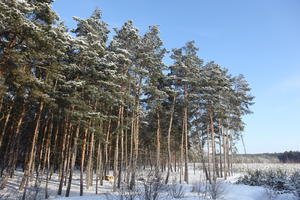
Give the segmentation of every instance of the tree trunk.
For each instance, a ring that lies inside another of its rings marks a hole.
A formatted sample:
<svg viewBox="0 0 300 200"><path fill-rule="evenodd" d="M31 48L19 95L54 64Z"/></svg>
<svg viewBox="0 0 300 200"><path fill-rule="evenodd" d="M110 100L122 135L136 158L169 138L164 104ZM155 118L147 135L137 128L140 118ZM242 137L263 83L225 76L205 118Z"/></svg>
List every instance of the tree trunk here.
<svg viewBox="0 0 300 200"><path fill-rule="evenodd" d="M183 126L182 129L181 145L180 152L180 161L179 165L180 169L179 168L180 174L180 185L182 182L183 168L183 164L184 148L184 135L185 131L184 124L184 119L182 125Z"/></svg>
<svg viewBox="0 0 300 200"><path fill-rule="evenodd" d="M172 169L171 160L171 134L173 121L173 117L174 113L176 100L176 96L174 94L173 100L172 107L170 115L170 119L169 123L168 134L167 140L168 148L168 168L166 177L165 184L167 184L169 179L170 173L171 167Z"/></svg>
<svg viewBox="0 0 300 200"><path fill-rule="evenodd" d="M157 178L159 177L159 173L160 161L160 145L161 147L160 140L160 130L161 132L160 128L161 130L160 125L160 116L158 108L157 111L157 125L156 140L157 143L156 148L156 169L155 174Z"/></svg>
<svg viewBox="0 0 300 200"><path fill-rule="evenodd" d="M30 176L32 172L31 171L33 165L34 159L33 161L35 149L36 143L36 142L38 135L41 118L42 113L44 105L44 104L41 100L39 107L39 109L37 114L35 127L32 139L30 150L28 157L28 161L26 165L24 173L19 189L22 190L24 189L23 199L25 199L29 176Z"/></svg>
<svg viewBox="0 0 300 200"><path fill-rule="evenodd" d="M104 166L105 168L104 172L104 176L106 176L109 170L109 154L108 149L109 143L110 133L111 123L111 119L109 119L107 130L106 136L105 147L104 146L105 150L104 149L105 153L105 162Z"/></svg>
<svg viewBox="0 0 300 200"><path fill-rule="evenodd" d="M10 143L9 152L9 156L8 163L7 172L3 179L1 180L0 185L0 190L4 188L7 183L8 180L10 175L12 174L15 169L17 161L19 147L21 130L21 126L23 122L25 114L25 106L23 103L22 108L22 110L20 114L20 116L15 128L15 134L13 138L12 137L12 142Z"/></svg>
<svg viewBox="0 0 300 200"><path fill-rule="evenodd" d="M45 189L45 199L48 199L49 195L48 194L48 186L50 171L50 156L51 152L50 147L48 151L46 151L46 158L47 166L46 164L47 168L46 180ZM53 126L53 123L52 124Z"/></svg>
<svg viewBox="0 0 300 200"><path fill-rule="evenodd" d="M59 165L59 179L60 183L59 184L58 193L56 194L60 195L62 194L63 182L64 184L65 169L64 162L66 159L67 152L65 152L69 149L66 149L66 142L68 134L72 134L67 132L71 132L70 127L71 129L71 122L66 119L65 122L65 124L67 124L68 129L64 128L64 130L61 130L63 134L62 136L61 149ZM60 127L58 124L57 129L58 132L60 130L58 129L63 129L62 124Z"/></svg>
<svg viewBox="0 0 300 200"><path fill-rule="evenodd" d="M188 168L188 137L188 96L187 92L188 92L186 88L184 90L184 100L185 104L184 109L184 127L185 143L185 166L184 181L187 183L189 183Z"/></svg>
<svg viewBox="0 0 300 200"><path fill-rule="evenodd" d="M44 155L43 160L42 175L44 175L44 171L46 166L46 163L50 163L46 160L48 160L50 155L48 155L48 152L52 151L51 150L51 144L50 146L52 134L53 128L53 117L54 117L52 113L50 120L49 121L50 125L48 131L45 147L45 151ZM49 170L49 165L48 168L47 170Z"/></svg>
<svg viewBox="0 0 300 200"><path fill-rule="evenodd" d="M187 117L188 119L187 112L187 106L185 109L185 115L184 113L185 117L184 127L185 133L185 168L184 179L187 184L189 183L188 174L188 126L187 122L188 124L188 120Z"/></svg>
<svg viewBox="0 0 300 200"><path fill-rule="evenodd" d="M139 79L139 84L136 95L135 96L135 107L134 105L135 111L135 118L134 122L135 122L133 134L134 149L133 150L133 157L131 171L132 169L130 185L129 187L131 190L135 186L136 170L138 158L139 148L139 127L140 121L139 123L140 113L139 107L140 101L140 94L142 86L142 78Z"/></svg>
<svg viewBox="0 0 300 200"><path fill-rule="evenodd" d="M121 155L119 171L118 178L118 186L116 187L120 188L122 179L122 174L124 162L124 106L122 106L121 114L120 118L121 116L121 126L120 128L121 136L120 140L121 138Z"/></svg>
<svg viewBox="0 0 300 200"><path fill-rule="evenodd" d="M223 163L222 154L222 134L223 134L222 132L221 121L219 121L219 155L220 171L220 175L222 179L223 177L223 168L222 161Z"/></svg>
<svg viewBox="0 0 300 200"><path fill-rule="evenodd" d="M11 105L8 110L8 114L7 112L4 123L2 128L2 132L0 134L0 148L2 145L3 137L4 137L7 125L10 117L13 106Z"/></svg>
<svg viewBox="0 0 300 200"><path fill-rule="evenodd" d="M86 178L87 176L86 185L87 189L90 187L88 186L92 186L93 178L93 160L94 144L94 131L92 131L91 134L90 138L89 153L88 161L86 162L88 162L86 172Z"/></svg>
<svg viewBox="0 0 300 200"><path fill-rule="evenodd" d="M88 133L88 128L85 128L83 139L82 148L81 156L80 165L80 196L84 195L83 194L83 181L84 165L85 160L86 146L87 135Z"/></svg>
<svg viewBox="0 0 300 200"><path fill-rule="evenodd" d="M209 114L210 124L211 132L212 148L212 153L213 175L213 181L216 182L216 155L215 140L214 121L213 123L212 111L210 111Z"/></svg>
<svg viewBox="0 0 300 200"><path fill-rule="evenodd" d="M204 174L205 172L206 180L208 180L210 185L212 183L211 181L211 177L209 176L207 168L205 163L204 154L202 143L201 137L201 133L199 131L199 137L198 135L199 139L199 145L200 143L199 147L200 153L200 158L203 168Z"/></svg>
<svg viewBox="0 0 300 200"><path fill-rule="evenodd" d="M222 147L223 145L223 149L224 159L223 157L224 169L223 167L224 171L224 179L227 180L227 169L226 165L227 161L227 152L226 148L227 144L226 134L224 134L224 129L222 126L222 137L223 143Z"/></svg>
<svg viewBox="0 0 300 200"><path fill-rule="evenodd" d="M115 144L114 159L114 163L113 174L114 178L113 189L114 193L116 191L117 183L117 175L118 165L119 149L119 141L120 127L121 121L120 123L121 118L122 106L119 106L118 117L118 119L116 131L116 140Z"/></svg>
<svg viewBox="0 0 300 200"><path fill-rule="evenodd" d="M101 143L99 139L99 141L97 151L96 169L96 194L98 194L98 183L100 177L100 179L102 178L100 170L102 170L102 154Z"/></svg>
<svg viewBox="0 0 300 200"><path fill-rule="evenodd" d="M210 153L210 137L211 139L210 134L209 125L207 125L207 156L208 168L207 166L208 170L209 180L211 180L211 161L210 156L211 158Z"/></svg>
<svg viewBox="0 0 300 200"><path fill-rule="evenodd" d="M77 152L77 146L79 133L80 125L77 125L77 129L76 129L73 141L72 151L72 155L70 165L70 170L69 179L66 191L66 195L64 196L69 197L71 186L75 164Z"/></svg>
<svg viewBox="0 0 300 200"><path fill-rule="evenodd" d="M135 116L135 112L132 113L131 127L130 144L130 150L129 165L129 169L127 175L127 181L126 179L127 184L131 184L129 182L131 175L131 174L133 170L132 167L133 169L133 143L135 142L133 142L135 127L135 120L136 120Z"/></svg>

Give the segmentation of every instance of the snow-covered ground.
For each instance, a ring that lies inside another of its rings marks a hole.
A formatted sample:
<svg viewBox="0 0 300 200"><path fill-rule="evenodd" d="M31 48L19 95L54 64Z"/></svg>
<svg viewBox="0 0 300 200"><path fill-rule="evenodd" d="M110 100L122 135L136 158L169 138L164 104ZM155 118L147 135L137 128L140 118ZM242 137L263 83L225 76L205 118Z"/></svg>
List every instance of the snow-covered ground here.
<svg viewBox="0 0 300 200"><path fill-rule="evenodd" d="M219 189L220 197L217 199L230 200L296 200L297 198L291 194L287 194L275 195L262 187L239 185L234 183L244 172L250 169L259 169L270 168L274 169L282 168L293 171L296 170L300 170L300 165L276 165L276 168L275 168L273 164L262 165L258 164L249 164L245 165L236 165L235 168L236 173L226 181L222 181ZM48 187L49 199L64 200L119 200L120 195L125 193L119 192L112 193L112 182L104 181L103 185L98 187L98 195L95 194L95 179L93 185L90 189L84 188L84 196L79 196L79 172L75 171L72 183L70 198L64 198L65 194L66 186L63 187L63 194L60 196L57 195L58 183L58 178L56 174L53 175ZM197 165L195 169L191 163L189 174L189 184L176 185L182 187L185 195L179 199L191 200L203 200L210 199L208 190L204 186L205 179L204 175ZM22 171L17 171L14 177L9 182L6 188L0 191L0 199L15 200L20 199L22 193L17 189L22 177ZM160 191L160 199L173 200L172 196L169 191L175 185L174 183L178 184L180 178L177 171L171 174L170 180L171 184ZM29 199L33 199L33 197L36 193L38 191L37 199L44 199L44 194L45 182L42 178L41 183L38 189L33 187L34 183L33 179L31 183L32 185L29 191ZM146 177L149 171L140 171L137 176L140 177ZM141 188L139 192L143 193L143 184L141 181L140 184ZM141 195L137 195L136 200L140 200ZM199 183L203 183L199 191Z"/></svg>
<svg viewBox="0 0 300 200"><path fill-rule="evenodd" d="M273 197L262 187L252 186L240 185L229 183L223 183L222 186L222 193L218 199L227 200L297 200L297 198L291 194L283 194ZM55 200L117 200L121 199L118 193L108 195L92 195L81 197L80 196L69 198L59 198ZM204 195L203 193L195 192L192 191L193 186L189 185L184 185L184 189L185 191L184 196L179 199L188 200L206 200L211 199L209 194ZM161 192L163 193L159 199L171 200L175 200L179 198L173 198L166 193ZM136 200L143 200L143 198L136 197Z"/></svg>

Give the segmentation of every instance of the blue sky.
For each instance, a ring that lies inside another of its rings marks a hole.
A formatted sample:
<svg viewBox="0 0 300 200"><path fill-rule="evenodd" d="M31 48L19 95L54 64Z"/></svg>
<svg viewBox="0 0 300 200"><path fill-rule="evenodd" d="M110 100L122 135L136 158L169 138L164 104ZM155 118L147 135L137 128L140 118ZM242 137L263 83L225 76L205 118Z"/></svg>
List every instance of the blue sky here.
<svg viewBox="0 0 300 200"><path fill-rule="evenodd" d="M111 27L119 27L126 21L130 19L134 21L135 26L139 28L142 33L146 31L149 25L160 25L161 37L167 49L182 47L186 41L195 40L197 45L200 49L199 56L207 62L213 60L222 66L228 68L232 74L236 75L241 73L245 75L252 88L252 94L256 97L255 104L252 108L254 114L244 117L247 125L244 135L246 146L248 153L273 152L281 152L289 150L300 150L300 12L300 0L294 0L184 0L75 0L56 0L52 6L69 28L74 28L76 25L71 16L87 18L97 6L103 11L103 18ZM241 153L242 151L241 144L237 144Z"/></svg>

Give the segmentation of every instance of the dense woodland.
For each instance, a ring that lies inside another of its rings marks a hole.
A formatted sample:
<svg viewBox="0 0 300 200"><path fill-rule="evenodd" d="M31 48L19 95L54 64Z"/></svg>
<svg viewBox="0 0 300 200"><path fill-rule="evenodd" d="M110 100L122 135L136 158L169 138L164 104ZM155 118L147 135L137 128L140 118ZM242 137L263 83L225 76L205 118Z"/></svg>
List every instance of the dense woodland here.
<svg viewBox="0 0 300 200"><path fill-rule="evenodd" d="M84 188L95 187L103 183L104 177L110 173L115 177L113 185L114 191L124 183L131 188L135 187L137 170L144 167L153 169L158 177L163 171L166 175L163 182L168 183L170 171L177 171L180 175L180 182L188 182L188 162L200 162L209 182L215 181L217 177L228 177L231 173L232 155L235 150L234 144L240 139L244 127L243 116L250 113L249 106L253 104L254 97L250 94L250 88L243 75L234 76L225 68L214 62L204 62L198 55L198 49L193 41L189 41L183 47L166 50L159 35L159 26L149 26L147 33L141 34L131 21L125 22L123 26L110 30L107 23L103 21L101 11L97 8L88 19L74 18L78 26L70 30L62 23L51 7L52 0L1 0L0 5L0 163L0 188L4 188L16 170L23 170L24 174L19 189L24 191L24 198L30 181L40 182L40 177L46 177L46 190L53 173L58 173L60 185L57 189L59 195L64 189L68 197L72 186L72 178L75 170L80 170L80 195L84 193ZM169 64L164 63L166 56L173 61ZM96 185L92 185L92 178L96 179Z"/></svg>

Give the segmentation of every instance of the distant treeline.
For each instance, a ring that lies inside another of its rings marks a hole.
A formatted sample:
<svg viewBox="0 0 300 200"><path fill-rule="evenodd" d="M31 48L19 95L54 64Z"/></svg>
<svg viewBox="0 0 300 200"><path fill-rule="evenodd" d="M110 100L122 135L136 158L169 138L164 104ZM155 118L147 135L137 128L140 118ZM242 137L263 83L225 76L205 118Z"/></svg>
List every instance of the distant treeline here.
<svg viewBox="0 0 300 200"><path fill-rule="evenodd" d="M298 151L286 151L282 153L271 153L251 154L239 154L235 155L234 160L234 162L239 163L280 163L278 162L285 163L300 163L300 152Z"/></svg>
<svg viewBox="0 0 300 200"><path fill-rule="evenodd" d="M296 151L288 151L290 152L285 151L287 152L275 154L281 162L286 163L300 163L300 152Z"/></svg>

